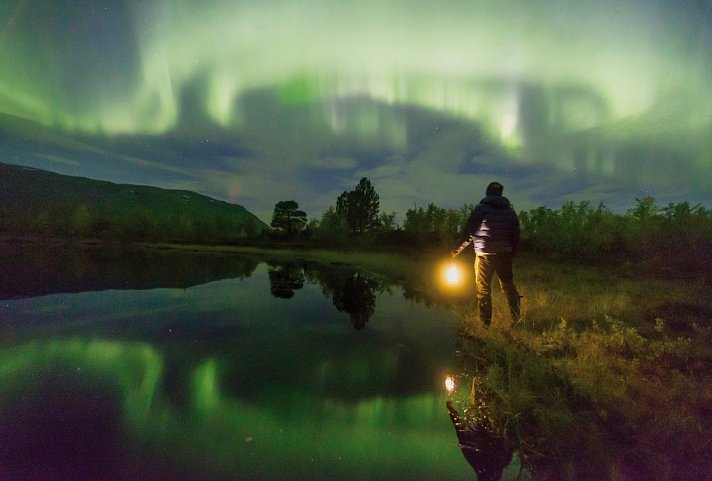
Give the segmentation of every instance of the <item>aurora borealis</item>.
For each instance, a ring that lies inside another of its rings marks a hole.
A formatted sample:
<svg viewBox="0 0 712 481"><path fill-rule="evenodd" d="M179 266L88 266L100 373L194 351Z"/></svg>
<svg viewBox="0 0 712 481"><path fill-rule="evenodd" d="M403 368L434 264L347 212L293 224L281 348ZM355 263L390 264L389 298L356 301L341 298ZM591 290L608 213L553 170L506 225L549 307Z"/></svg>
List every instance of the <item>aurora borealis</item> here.
<svg viewBox="0 0 712 481"><path fill-rule="evenodd" d="M382 210L400 212L430 202L450 208L479 200L488 181L499 179L518 209L547 205L558 208L566 200L588 200L626 209L636 197L650 195L662 202L684 200L712 204L712 4L703 0L540 1L514 0L278 1L67 1L9 0L0 5L0 154L2 161L105 180L193 190L242 205L267 220L276 201L294 198L310 217L318 217L340 194L367 175L380 195Z"/></svg>

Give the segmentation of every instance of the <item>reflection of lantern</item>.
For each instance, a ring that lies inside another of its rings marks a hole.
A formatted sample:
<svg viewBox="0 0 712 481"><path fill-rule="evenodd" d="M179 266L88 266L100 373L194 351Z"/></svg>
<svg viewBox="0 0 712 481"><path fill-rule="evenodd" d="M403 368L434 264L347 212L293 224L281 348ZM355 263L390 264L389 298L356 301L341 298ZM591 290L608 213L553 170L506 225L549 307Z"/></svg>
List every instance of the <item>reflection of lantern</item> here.
<svg viewBox="0 0 712 481"><path fill-rule="evenodd" d="M458 284L460 281L460 273L456 265L454 263L448 268L447 272L446 277L448 284L455 285L453 284Z"/></svg>
<svg viewBox="0 0 712 481"><path fill-rule="evenodd" d="M453 377L449 376L446 376L445 382L445 386L448 392L448 394L451 394L455 387L455 383Z"/></svg>

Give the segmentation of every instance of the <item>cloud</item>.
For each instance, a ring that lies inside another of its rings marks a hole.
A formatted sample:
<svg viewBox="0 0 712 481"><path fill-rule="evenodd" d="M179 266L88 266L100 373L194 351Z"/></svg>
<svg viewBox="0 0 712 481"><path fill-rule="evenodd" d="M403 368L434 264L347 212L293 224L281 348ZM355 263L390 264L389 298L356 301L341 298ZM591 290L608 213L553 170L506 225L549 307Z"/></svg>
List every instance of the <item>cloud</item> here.
<svg viewBox="0 0 712 481"><path fill-rule="evenodd" d="M190 188L269 214L276 200L295 199L311 214L321 212L365 175L373 181L385 209L399 211L430 202L449 208L476 201L492 178L503 181L519 206L533 206L589 196L591 201L620 199L651 191L660 196L712 197L712 97L708 96L712 77L712 9L700 2L683 0L673 6L663 2L481 0L477 2L409 0L378 2L312 0L227 2L221 1L81 1L37 7L40 3L11 1L0 8L12 21L1 26L0 99L0 152L10 161L108 180ZM28 119L23 128L6 119Z"/></svg>
<svg viewBox="0 0 712 481"><path fill-rule="evenodd" d="M309 167L342 170L349 170L354 168L357 164L357 160L352 158L344 157L324 157L326 158L315 159L308 162Z"/></svg>

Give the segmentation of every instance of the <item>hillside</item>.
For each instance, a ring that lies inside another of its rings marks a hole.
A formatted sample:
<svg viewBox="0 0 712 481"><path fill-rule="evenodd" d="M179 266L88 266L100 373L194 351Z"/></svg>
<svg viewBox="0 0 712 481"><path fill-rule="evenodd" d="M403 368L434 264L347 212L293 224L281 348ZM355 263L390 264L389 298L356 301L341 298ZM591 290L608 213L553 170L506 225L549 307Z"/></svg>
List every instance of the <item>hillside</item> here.
<svg viewBox="0 0 712 481"><path fill-rule="evenodd" d="M146 240L222 242L255 236L269 227L242 206L221 201L189 191L164 189L155 187L114 183L64 175L0 162L0 234L25 235L47 237L117 239L127 241Z"/></svg>

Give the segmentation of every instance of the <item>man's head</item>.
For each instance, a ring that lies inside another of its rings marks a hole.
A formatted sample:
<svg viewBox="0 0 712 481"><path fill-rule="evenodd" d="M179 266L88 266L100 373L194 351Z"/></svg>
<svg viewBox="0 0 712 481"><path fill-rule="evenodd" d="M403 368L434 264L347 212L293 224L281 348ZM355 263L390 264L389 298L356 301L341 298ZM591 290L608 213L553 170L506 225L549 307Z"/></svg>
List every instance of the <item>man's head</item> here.
<svg viewBox="0 0 712 481"><path fill-rule="evenodd" d="M496 196L501 196L503 193L503 186L501 183L497 182L491 182L487 187L486 191L486 195L489 196L495 195Z"/></svg>

